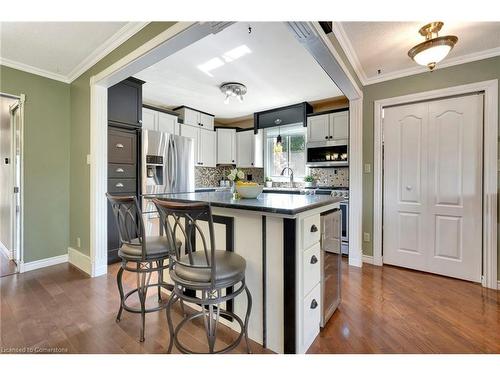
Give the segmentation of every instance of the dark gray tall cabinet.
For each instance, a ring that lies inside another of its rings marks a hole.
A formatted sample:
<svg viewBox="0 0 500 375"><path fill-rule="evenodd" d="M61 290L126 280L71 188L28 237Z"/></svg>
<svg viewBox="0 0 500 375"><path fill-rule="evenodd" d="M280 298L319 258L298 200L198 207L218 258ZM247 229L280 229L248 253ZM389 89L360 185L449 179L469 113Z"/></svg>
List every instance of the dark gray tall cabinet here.
<svg viewBox="0 0 500 375"><path fill-rule="evenodd" d="M108 89L108 193L116 195L129 195L140 196L140 155L142 116L142 89L143 81L130 77ZM120 239L111 207L108 202L108 264L114 263L120 260L117 253L120 246Z"/></svg>

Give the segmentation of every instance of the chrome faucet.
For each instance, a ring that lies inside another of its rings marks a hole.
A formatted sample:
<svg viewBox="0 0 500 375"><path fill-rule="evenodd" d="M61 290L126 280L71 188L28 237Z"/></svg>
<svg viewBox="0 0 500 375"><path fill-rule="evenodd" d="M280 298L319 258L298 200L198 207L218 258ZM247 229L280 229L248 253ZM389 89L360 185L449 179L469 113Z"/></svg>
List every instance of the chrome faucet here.
<svg viewBox="0 0 500 375"><path fill-rule="evenodd" d="M289 172L289 183L291 188L295 187L294 186L294 182L293 180L294 174L293 170L289 167L285 167L281 172L280 176L284 176L284 173L288 168Z"/></svg>

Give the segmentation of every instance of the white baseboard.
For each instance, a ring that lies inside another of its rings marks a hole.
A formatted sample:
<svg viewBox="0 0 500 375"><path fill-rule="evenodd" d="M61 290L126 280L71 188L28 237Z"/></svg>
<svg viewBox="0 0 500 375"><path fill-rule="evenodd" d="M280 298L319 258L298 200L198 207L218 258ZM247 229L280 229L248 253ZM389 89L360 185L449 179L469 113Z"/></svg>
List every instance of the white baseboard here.
<svg viewBox="0 0 500 375"><path fill-rule="evenodd" d="M92 275L92 266L90 257L73 248L69 247L68 250L68 259L69 263L89 275Z"/></svg>
<svg viewBox="0 0 500 375"><path fill-rule="evenodd" d="M21 262L19 268L19 272L22 273L30 271L37 269L68 262L68 254L63 254L63 255L47 258L39 260L26 263Z"/></svg>
<svg viewBox="0 0 500 375"><path fill-rule="evenodd" d="M0 242L0 251L4 253L8 258L10 260L12 260L12 255L11 251L7 249L1 241Z"/></svg>
<svg viewBox="0 0 500 375"><path fill-rule="evenodd" d="M382 258L377 258L371 255L363 255L362 257L363 263L366 263L374 265L381 266L383 265Z"/></svg>

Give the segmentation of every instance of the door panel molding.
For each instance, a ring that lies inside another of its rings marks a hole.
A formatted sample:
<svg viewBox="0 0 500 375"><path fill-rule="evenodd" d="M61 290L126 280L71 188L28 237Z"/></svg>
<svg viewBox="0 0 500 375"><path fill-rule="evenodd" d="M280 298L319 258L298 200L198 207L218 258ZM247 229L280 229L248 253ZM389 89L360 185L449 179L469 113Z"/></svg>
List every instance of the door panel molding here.
<svg viewBox="0 0 500 375"><path fill-rule="evenodd" d="M483 153L483 220L482 239L483 265L482 286L497 290L498 285L497 276L497 198L498 184L497 180L498 174L497 168L498 148L498 79L491 80L402 96L374 101L374 231L373 235L374 245L374 264L382 265L383 261L382 255L383 191L383 181L382 177L383 167L382 149L383 137L383 108L391 106L440 99L444 99L448 97L484 92Z"/></svg>

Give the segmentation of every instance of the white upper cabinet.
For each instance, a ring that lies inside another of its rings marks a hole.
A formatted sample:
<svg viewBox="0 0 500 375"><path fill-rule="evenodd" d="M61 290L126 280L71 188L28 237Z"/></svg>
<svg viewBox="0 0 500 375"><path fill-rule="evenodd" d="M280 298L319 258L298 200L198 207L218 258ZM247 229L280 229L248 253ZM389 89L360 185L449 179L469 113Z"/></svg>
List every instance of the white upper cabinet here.
<svg viewBox="0 0 500 375"><path fill-rule="evenodd" d="M185 107L181 107L176 109L176 110L184 120L184 124L195 126L199 126L209 130L214 130L214 116L189 108Z"/></svg>
<svg viewBox="0 0 500 375"><path fill-rule="evenodd" d="M199 131L200 131L199 127L195 126L185 125L187 124L182 124L179 126L180 130L180 136L188 137L193 139L194 141L193 145L194 151L194 155L195 165L200 165L199 154L198 150L199 138Z"/></svg>
<svg viewBox="0 0 500 375"><path fill-rule="evenodd" d="M349 129L348 122L349 117L348 115L349 111L344 111L342 112L330 113L330 135L332 136L331 140L348 140L348 127Z"/></svg>
<svg viewBox="0 0 500 375"><path fill-rule="evenodd" d="M171 134L178 134L178 125L177 116L147 108L142 108L142 127L143 129L159 131L164 132Z"/></svg>
<svg viewBox="0 0 500 375"><path fill-rule="evenodd" d="M172 134L178 134L177 125L177 117L173 115L161 112L158 112L158 131L165 132Z"/></svg>
<svg viewBox="0 0 500 375"><path fill-rule="evenodd" d="M329 138L329 117L328 113L323 115L311 116L307 118L307 124L308 142L312 142L327 141Z"/></svg>
<svg viewBox="0 0 500 375"><path fill-rule="evenodd" d="M217 136L217 164L236 164L236 129L227 129L219 128L216 130Z"/></svg>
<svg viewBox="0 0 500 375"><path fill-rule="evenodd" d="M206 167L216 167L216 132L212 130L199 129L199 147L198 154L199 158L198 165Z"/></svg>
<svg viewBox="0 0 500 375"><path fill-rule="evenodd" d="M330 140L348 140L348 125L349 111L342 111L328 114L309 116L307 120L307 125L308 142L322 142Z"/></svg>
<svg viewBox="0 0 500 375"><path fill-rule="evenodd" d="M200 113L200 126L203 126L205 129L212 130L214 129L214 116L209 115L204 113Z"/></svg>
<svg viewBox="0 0 500 375"><path fill-rule="evenodd" d="M261 131L256 136L254 133L253 128L252 130L242 131L236 133L237 141L237 167L244 168L263 167L263 132Z"/></svg>
<svg viewBox="0 0 500 375"><path fill-rule="evenodd" d="M195 166L212 167L216 167L216 132L211 130L206 130L197 126L183 124L179 126L180 128L180 135L186 137L192 138L194 141L193 148L194 146L194 154Z"/></svg>
<svg viewBox="0 0 500 375"><path fill-rule="evenodd" d="M183 109L179 112L184 121L184 124L196 126L199 126L199 112L196 111L189 108L181 108Z"/></svg>
<svg viewBox="0 0 500 375"><path fill-rule="evenodd" d="M157 114L158 112L147 108L143 108L142 111L142 129L153 130L157 130L156 125L157 127Z"/></svg>

